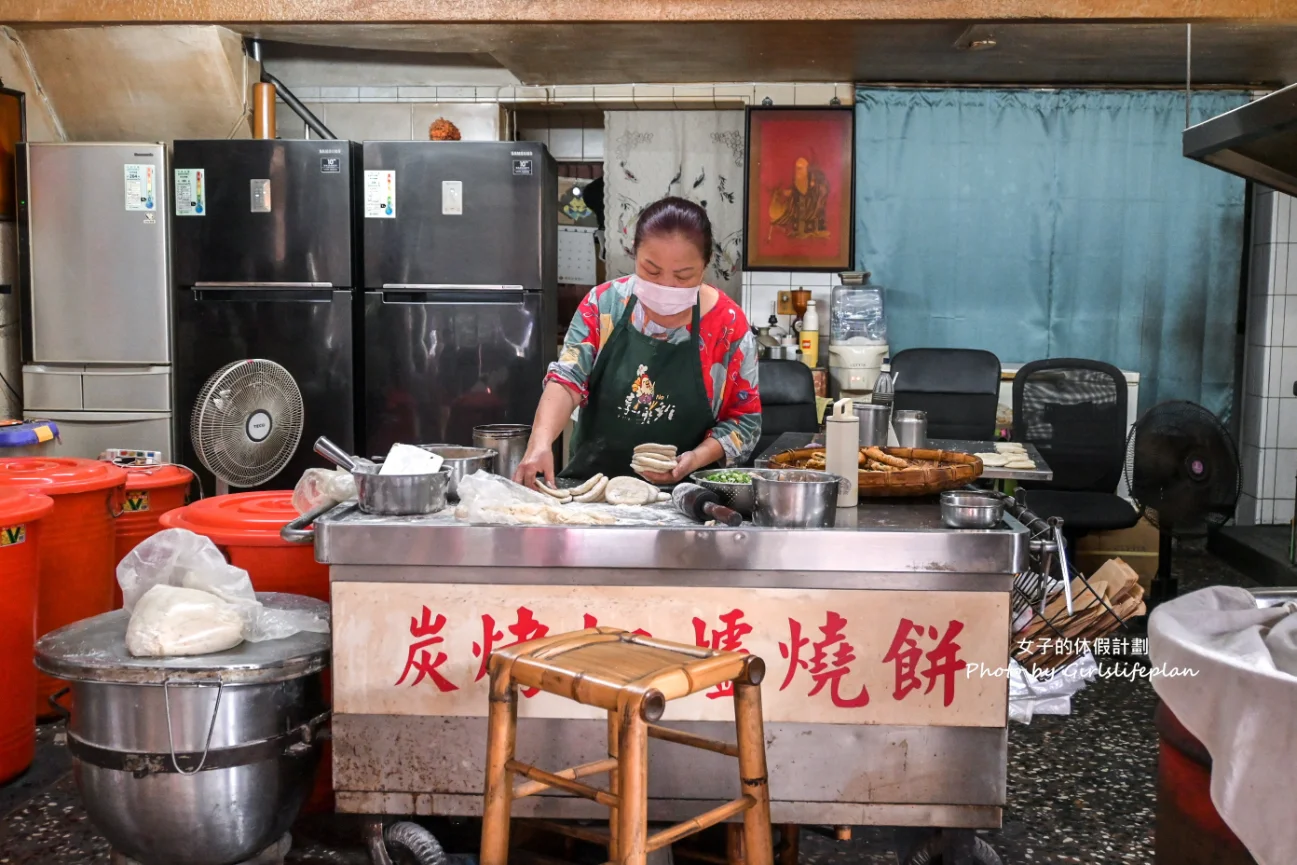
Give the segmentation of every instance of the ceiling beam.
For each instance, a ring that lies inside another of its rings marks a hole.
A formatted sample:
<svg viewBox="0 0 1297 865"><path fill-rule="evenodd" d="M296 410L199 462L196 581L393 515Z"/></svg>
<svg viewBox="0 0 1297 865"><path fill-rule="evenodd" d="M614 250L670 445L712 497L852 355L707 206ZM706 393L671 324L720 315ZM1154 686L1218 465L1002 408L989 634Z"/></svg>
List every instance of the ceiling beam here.
<svg viewBox="0 0 1297 865"><path fill-rule="evenodd" d="M337 23L548 22L855 21L1035 21L1058 20L1089 21L1162 21L1297 20L1296 0L924 0L642 0L348 0L58 0L0 0L0 22L15 24L68 24L217 23L231 24L332 22Z"/></svg>

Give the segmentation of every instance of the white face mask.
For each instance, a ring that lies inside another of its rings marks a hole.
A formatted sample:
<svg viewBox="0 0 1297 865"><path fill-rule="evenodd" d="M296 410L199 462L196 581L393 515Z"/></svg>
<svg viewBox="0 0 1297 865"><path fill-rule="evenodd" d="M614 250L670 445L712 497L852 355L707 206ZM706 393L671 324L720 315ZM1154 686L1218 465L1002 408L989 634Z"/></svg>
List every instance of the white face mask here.
<svg viewBox="0 0 1297 865"><path fill-rule="evenodd" d="M659 315L668 316L678 314L693 307L697 303L701 286L687 287L674 287L657 284L636 276L633 290L636 297L650 310Z"/></svg>

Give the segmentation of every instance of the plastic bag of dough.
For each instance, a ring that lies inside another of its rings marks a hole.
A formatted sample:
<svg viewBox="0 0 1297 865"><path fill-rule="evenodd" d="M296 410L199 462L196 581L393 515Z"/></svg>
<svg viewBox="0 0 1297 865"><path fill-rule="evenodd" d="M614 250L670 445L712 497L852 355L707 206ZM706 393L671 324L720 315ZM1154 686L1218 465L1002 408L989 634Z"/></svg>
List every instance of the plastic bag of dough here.
<svg viewBox="0 0 1297 865"><path fill-rule="evenodd" d="M148 590L135 604L126 633L126 648L132 656L159 657L209 654L228 650L243 642L244 619L237 607L208 592L158 583Z"/></svg>
<svg viewBox="0 0 1297 865"><path fill-rule="evenodd" d="M633 507L623 507L604 504L559 503L552 497L525 487L492 473L479 471L463 478L458 485L460 501L453 515L460 521L483 524L510 525L657 525L673 523L697 525L668 504Z"/></svg>
<svg viewBox="0 0 1297 865"><path fill-rule="evenodd" d="M244 622L243 639L255 642L272 639L281 639L300 632L329 633L328 620L308 611L268 609L259 602L247 572L229 564L214 543L208 538L183 529L166 529L143 541L122 559L117 568L117 578L122 591L125 610L132 613L143 597L155 586L162 585L205 592L233 606Z"/></svg>
<svg viewBox="0 0 1297 865"><path fill-rule="evenodd" d="M332 470L319 468L310 468L305 471L293 490L292 503L298 514L305 514L326 501L338 503L355 499L357 495L356 483L352 473L340 468Z"/></svg>

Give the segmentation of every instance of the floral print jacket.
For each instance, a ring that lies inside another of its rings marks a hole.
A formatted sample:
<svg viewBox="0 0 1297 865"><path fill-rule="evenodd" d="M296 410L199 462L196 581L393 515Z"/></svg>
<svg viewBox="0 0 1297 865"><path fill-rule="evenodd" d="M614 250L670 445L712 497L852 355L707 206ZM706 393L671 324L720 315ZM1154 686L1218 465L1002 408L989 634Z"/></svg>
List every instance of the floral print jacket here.
<svg viewBox="0 0 1297 865"><path fill-rule="evenodd" d="M708 435L717 439L725 452L727 466L744 462L755 448L761 432L761 405L758 391L757 346L741 307L721 291L718 302L700 321L700 354L705 388L717 422ZM588 398L588 380L601 346L606 343L615 326L623 326L627 304L633 293L634 275L594 287L582 302L569 327L559 359L549 367L545 382L555 381L576 392L583 406ZM689 325L667 330L649 322L638 303L630 323L640 332L675 343L689 340Z"/></svg>

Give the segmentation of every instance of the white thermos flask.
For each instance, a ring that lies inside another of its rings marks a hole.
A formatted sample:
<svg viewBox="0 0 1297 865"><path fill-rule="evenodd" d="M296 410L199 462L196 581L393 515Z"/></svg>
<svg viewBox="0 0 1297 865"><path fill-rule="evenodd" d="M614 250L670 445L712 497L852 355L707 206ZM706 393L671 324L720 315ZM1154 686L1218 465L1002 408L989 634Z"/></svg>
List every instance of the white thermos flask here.
<svg viewBox="0 0 1297 865"><path fill-rule="evenodd" d="M831 415L826 420L826 470L845 479L847 483L845 491L840 490L837 502L838 508L857 507L858 501L859 421L854 414L852 399L844 398L833 404Z"/></svg>

